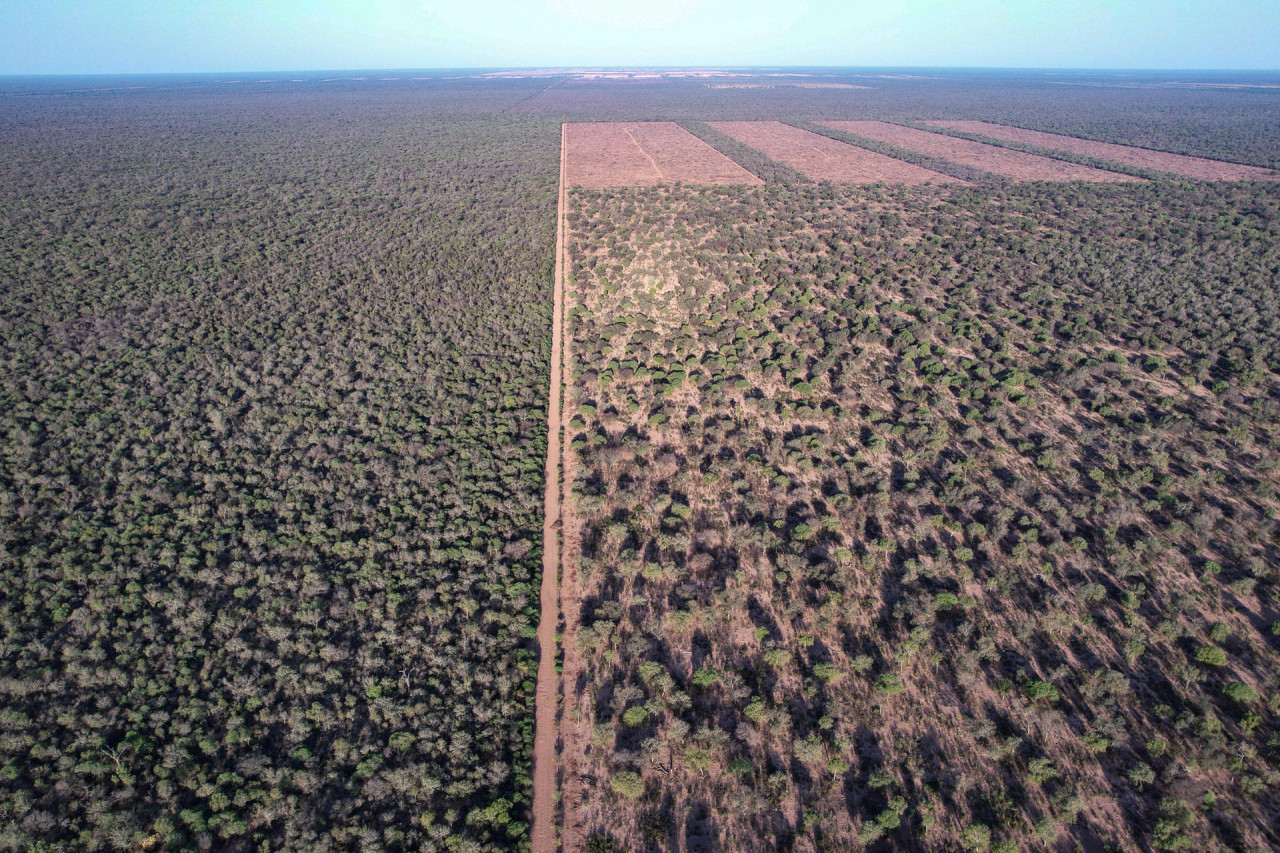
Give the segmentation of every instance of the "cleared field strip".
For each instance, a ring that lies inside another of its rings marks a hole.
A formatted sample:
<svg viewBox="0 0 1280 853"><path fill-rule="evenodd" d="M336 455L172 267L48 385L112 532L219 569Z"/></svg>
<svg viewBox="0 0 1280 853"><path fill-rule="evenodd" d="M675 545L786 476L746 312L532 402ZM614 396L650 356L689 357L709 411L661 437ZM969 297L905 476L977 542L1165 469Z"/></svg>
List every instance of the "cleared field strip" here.
<svg viewBox="0 0 1280 853"><path fill-rule="evenodd" d="M1169 172L1203 180L1240 180L1275 178L1275 173L1263 168L1118 144L1078 138L1059 134L1030 130L974 120L949 120L945 121L929 121L930 125L982 135L1002 140L1012 141L1135 166Z"/></svg>
<svg viewBox="0 0 1280 853"><path fill-rule="evenodd" d="M845 184L901 183L909 184L959 182L955 178L775 121L722 121L707 124L752 147L815 180L827 180Z"/></svg>
<svg viewBox="0 0 1280 853"><path fill-rule="evenodd" d="M822 125L946 160L1023 181L1068 181L1117 182L1142 180L1129 176L986 144L874 120L821 122Z"/></svg>
<svg viewBox="0 0 1280 853"><path fill-rule="evenodd" d="M756 184L762 181L721 153L673 122L575 123L566 125L567 181L570 185L587 187L646 186L679 182L702 184Z"/></svg>
<svg viewBox="0 0 1280 853"><path fill-rule="evenodd" d="M532 763L531 853L554 853L557 849L557 829L555 821L555 796L557 789L557 744L560 736L557 715L560 692L560 679L556 669L557 635L560 612L560 494L562 426L560 414L563 395L561 360L563 334L565 261L565 242L567 195L565 181L566 153L566 126L562 125L562 140L553 287L553 305L547 426L547 455L545 464L542 575L540 590L540 617L536 632L539 654L535 698L535 736Z"/></svg>

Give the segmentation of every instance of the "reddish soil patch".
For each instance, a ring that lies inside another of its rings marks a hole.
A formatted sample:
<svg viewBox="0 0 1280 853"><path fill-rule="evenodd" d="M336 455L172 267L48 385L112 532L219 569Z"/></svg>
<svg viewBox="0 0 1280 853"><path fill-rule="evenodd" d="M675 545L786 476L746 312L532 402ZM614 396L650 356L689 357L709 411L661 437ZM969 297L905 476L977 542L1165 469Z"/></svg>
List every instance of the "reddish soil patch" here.
<svg viewBox="0 0 1280 853"><path fill-rule="evenodd" d="M678 182L701 184L748 184L761 183L760 179L673 122L579 123L566 125L567 179L569 185L590 187L645 186Z"/></svg>
<svg viewBox="0 0 1280 853"><path fill-rule="evenodd" d="M1202 180L1241 180L1275 178L1277 173L1263 168L1159 151L995 124L982 121L957 120L953 121L930 121L931 125L1082 155L1129 165L1175 173Z"/></svg>
<svg viewBox="0 0 1280 853"><path fill-rule="evenodd" d="M1141 179L1054 159L879 121L834 121L821 123L826 126L907 149L1022 181L1082 181L1103 182L1136 181Z"/></svg>
<svg viewBox="0 0 1280 853"><path fill-rule="evenodd" d="M547 453L545 472L542 578L540 593L540 615L537 637L540 652L535 695L535 737L532 764L533 780L531 826L531 853L555 853L558 844L555 819L555 794L557 787L557 766L559 678L555 665L557 646L556 637L560 611L558 577L561 563L559 547L562 424L560 415L563 392L561 377L561 354L564 280L565 274L564 254L565 214L567 197L565 183L565 129L562 125L561 175L558 200L556 252L553 291L553 315L547 429Z"/></svg>
<svg viewBox="0 0 1280 853"><path fill-rule="evenodd" d="M898 183L911 184L957 182L955 178L775 121L709 122L713 127L816 180L827 180L845 184Z"/></svg>

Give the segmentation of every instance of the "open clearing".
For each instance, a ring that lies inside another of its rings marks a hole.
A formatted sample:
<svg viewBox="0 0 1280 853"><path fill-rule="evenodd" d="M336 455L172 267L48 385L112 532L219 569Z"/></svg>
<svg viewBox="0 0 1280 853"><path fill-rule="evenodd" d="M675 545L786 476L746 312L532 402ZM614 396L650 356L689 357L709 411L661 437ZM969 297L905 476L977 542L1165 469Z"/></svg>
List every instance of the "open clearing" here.
<svg viewBox="0 0 1280 853"><path fill-rule="evenodd" d="M1275 173L1263 168L1080 138L1065 135L1025 129L975 120L950 120L946 121L929 121L930 125L982 135L998 139L1023 143L1135 166L1170 172L1202 180L1245 180L1275 177Z"/></svg>
<svg viewBox="0 0 1280 853"><path fill-rule="evenodd" d="M1138 178L1026 153L874 120L819 122L824 126L895 145L903 148L1022 181L1068 181L1079 180L1097 182L1139 181Z"/></svg>
<svg viewBox="0 0 1280 853"><path fill-rule="evenodd" d="M843 184L902 183L911 184L957 182L955 178L775 121L731 121L708 123L713 127L816 180L828 180Z"/></svg>
<svg viewBox="0 0 1280 853"><path fill-rule="evenodd" d="M565 140L567 152L566 178L569 185L596 188L623 186L648 186L678 182L702 184L755 184L761 180L675 123L669 122L574 123L566 125Z"/></svg>

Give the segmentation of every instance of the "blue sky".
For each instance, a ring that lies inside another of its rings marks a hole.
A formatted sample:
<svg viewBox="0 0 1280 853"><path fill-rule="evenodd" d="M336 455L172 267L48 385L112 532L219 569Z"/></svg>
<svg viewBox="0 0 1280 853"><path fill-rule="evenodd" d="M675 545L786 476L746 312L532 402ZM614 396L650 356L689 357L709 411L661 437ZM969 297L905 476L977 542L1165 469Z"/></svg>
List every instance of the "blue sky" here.
<svg viewBox="0 0 1280 853"><path fill-rule="evenodd" d="M559 0L97 0L0 0L0 74L255 71L361 68L501 67L610 65L858 65L1025 67L1274 69L1280 66L1280 2L1273 0L845 0Z"/></svg>

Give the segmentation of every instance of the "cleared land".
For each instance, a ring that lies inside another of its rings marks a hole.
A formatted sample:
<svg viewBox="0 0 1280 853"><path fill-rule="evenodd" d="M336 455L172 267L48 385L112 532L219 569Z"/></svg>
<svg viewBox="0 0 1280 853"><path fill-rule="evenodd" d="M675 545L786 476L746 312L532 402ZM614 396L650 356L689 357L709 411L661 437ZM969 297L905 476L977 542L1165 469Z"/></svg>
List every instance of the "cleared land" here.
<svg viewBox="0 0 1280 853"><path fill-rule="evenodd" d="M597 188L621 186L648 186L678 182L702 184L742 184L761 183L760 179L673 122L635 122L631 123L575 123L566 125L567 177L569 185Z"/></svg>
<svg viewBox="0 0 1280 853"><path fill-rule="evenodd" d="M709 122L713 127L816 180L828 180L844 184L901 183L911 184L957 182L955 178L775 121Z"/></svg>
<svg viewBox="0 0 1280 853"><path fill-rule="evenodd" d="M989 136L993 138L1023 143L1135 166L1175 173L1202 180L1245 180L1275 177L1275 173L1263 168L1080 138L1059 134L1037 131L974 120L929 121L935 126Z"/></svg>
<svg viewBox="0 0 1280 853"><path fill-rule="evenodd" d="M559 696L559 680L556 668L557 631L560 611L558 581L560 566L559 536L560 508L560 455L562 428L560 415L563 392L561 377L561 356L564 268L564 221L566 205L564 127L562 137L553 293L553 308L549 390L547 416L547 452L545 470L542 576L540 588L540 619L537 629L539 656L535 697L535 735L532 768L533 773L531 853L555 853L557 842L555 819L556 755L558 736L556 715Z"/></svg>
<svg viewBox="0 0 1280 853"><path fill-rule="evenodd" d="M1069 181L1078 180L1098 182L1136 181L1138 178L1017 151L874 120L820 122L824 126L858 135L1021 181Z"/></svg>

